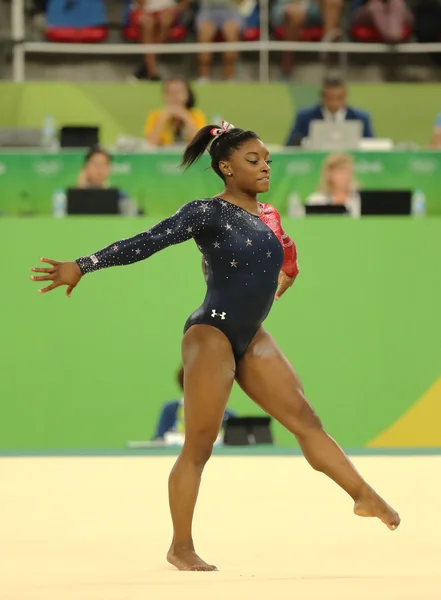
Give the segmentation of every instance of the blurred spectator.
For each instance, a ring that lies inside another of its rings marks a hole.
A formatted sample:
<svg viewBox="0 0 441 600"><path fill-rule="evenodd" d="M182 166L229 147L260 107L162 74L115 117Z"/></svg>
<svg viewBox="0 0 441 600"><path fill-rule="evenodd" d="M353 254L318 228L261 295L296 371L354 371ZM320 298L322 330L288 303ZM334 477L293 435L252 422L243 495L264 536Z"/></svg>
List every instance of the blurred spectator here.
<svg viewBox="0 0 441 600"><path fill-rule="evenodd" d="M323 26L323 33L325 38L330 39L337 37L340 33L340 24L343 4L343 0L276 0L273 6L271 16L272 26L278 28L283 26L284 32L284 40L289 41L296 41L300 40L301 30L305 28ZM293 66L293 52L284 52L282 55L282 75L289 76Z"/></svg>
<svg viewBox="0 0 441 600"><path fill-rule="evenodd" d="M137 8L139 12L139 17L138 21L141 31L140 43L151 44L164 44L168 39L170 31L176 22L178 16L188 5L188 0L180 0L178 4L173 0L136 0ZM145 62L145 70L143 69L137 73L137 78L145 78L155 81L161 80L158 70L157 59L155 54L148 54L144 56Z"/></svg>
<svg viewBox="0 0 441 600"><path fill-rule="evenodd" d="M437 117L435 123L432 139L430 144L432 148L441 149L441 112L440 112Z"/></svg>
<svg viewBox="0 0 441 600"><path fill-rule="evenodd" d="M299 145L304 137L308 137L310 124L313 120L327 120L337 122L352 120L358 120L362 122L363 126L363 138L374 138L370 115L366 112L356 108L351 107L346 104L347 96L347 91L345 83L342 79L336 77L326 79L323 85L321 95L321 104L319 104L299 110L286 142L286 146L292 146Z"/></svg>
<svg viewBox="0 0 441 600"><path fill-rule="evenodd" d="M173 400L168 402L163 405L156 427L153 439L156 440L164 440L167 433L174 432L183 436L184 436L184 402L182 397L178 400ZM184 389L184 371L182 365L177 372L177 382L182 393ZM222 426L228 418L236 416L234 412L226 408L224 415Z"/></svg>
<svg viewBox="0 0 441 600"><path fill-rule="evenodd" d="M354 217L359 217L361 208L360 203L360 197L357 190L357 184L354 177L354 162L352 156L345 154L331 154L326 157L322 167L319 190L307 197L305 205L344 205L349 213Z"/></svg>
<svg viewBox="0 0 441 600"><path fill-rule="evenodd" d="M145 125L144 132L149 143L154 146L167 146L179 143L188 143L200 128L206 125L206 118L203 112L195 107L195 96L189 84L183 77L172 77L164 83L164 92L165 108L154 110L148 115Z"/></svg>
<svg viewBox="0 0 441 600"><path fill-rule="evenodd" d="M77 183L77 188L105 188L110 187L109 178L111 174L112 166L111 155L103 148L97 146L90 149L85 156L84 164L78 176ZM123 191L118 189L120 201L120 213L127 215L134 215L138 214L136 203L129 199L128 195Z"/></svg>
<svg viewBox="0 0 441 600"><path fill-rule="evenodd" d="M239 6L243 0L200 0L200 8L196 18L197 36L198 43L212 43L219 34L224 42L238 42L240 38L244 25L244 18L239 10ZM223 69L222 76L223 80L233 80L237 58L237 52L225 52L223 55ZM211 53L204 52L199 54L199 81L204 82L209 80L211 75L212 55Z"/></svg>
<svg viewBox="0 0 441 600"><path fill-rule="evenodd" d="M405 0L352 0L353 20L354 25L371 27L377 30L385 42L394 43L400 42L403 38L404 26L412 26L413 20L412 14Z"/></svg>

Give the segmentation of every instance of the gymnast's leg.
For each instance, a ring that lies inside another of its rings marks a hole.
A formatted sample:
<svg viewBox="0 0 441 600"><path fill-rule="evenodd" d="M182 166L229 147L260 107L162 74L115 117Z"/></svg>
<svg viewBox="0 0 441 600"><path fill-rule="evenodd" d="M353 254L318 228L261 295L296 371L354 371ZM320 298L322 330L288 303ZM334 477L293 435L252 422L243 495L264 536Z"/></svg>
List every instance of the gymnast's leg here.
<svg viewBox="0 0 441 600"><path fill-rule="evenodd" d="M230 342L222 332L210 325L193 325L184 335L182 349L184 372L184 399L185 443L169 477L169 499L174 531L172 543L166 559L180 570L201 571L217 570L215 566L207 564L195 552L192 536L192 520L203 469L212 452L213 445L218 435L235 375L235 362Z"/></svg>
<svg viewBox="0 0 441 600"><path fill-rule="evenodd" d="M301 382L288 361L269 334L261 327L237 367L237 381L248 396L295 435L306 458L314 469L322 472L332 479L354 499L354 512L360 516L378 517L393 531L400 523L399 516L367 483L361 476L339 446L324 430L319 419L305 397Z"/></svg>

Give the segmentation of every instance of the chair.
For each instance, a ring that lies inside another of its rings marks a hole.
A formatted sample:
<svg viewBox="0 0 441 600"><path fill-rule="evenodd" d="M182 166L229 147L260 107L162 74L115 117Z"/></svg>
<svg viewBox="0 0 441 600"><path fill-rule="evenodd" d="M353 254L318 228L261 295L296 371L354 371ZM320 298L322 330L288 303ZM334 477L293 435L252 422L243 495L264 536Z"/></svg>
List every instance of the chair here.
<svg viewBox="0 0 441 600"><path fill-rule="evenodd" d="M378 31L374 28L370 27L357 25L352 25L350 32L352 37L357 41L364 43L381 43L384 41L382 37ZM402 35L401 41L406 41L410 38L413 33L412 27L407 26L403 26Z"/></svg>
<svg viewBox="0 0 441 600"><path fill-rule="evenodd" d="M139 25L139 19L143 11L141 11L134 9L130 0L126 0L123 7L123 35L126 40L134 42L140 41L141 32ZM175 42L183 41L187 35L187 27L182 23L177 22L170 30L168 41Z"/></svg>
<svg viewBox="0 0 441 600"><path fill-rule="evenodd" d="M47 25L45 33L46 39L53 42L70 43L96 43L104 41L107 37L108 33L107 19L105 9L102 0L50 0L48 6L46 14L46 19Z"/></svg>
<svg viewBox="0 0 441 600"><path fill-rule="evenodd" d="M323 37L324 32L322 27L308 27L301 30L300 41L305 42L312 42L321 41ZM284 39L284 27L277 27L273 29L273 34L276 39L280 40Z"/></svg>

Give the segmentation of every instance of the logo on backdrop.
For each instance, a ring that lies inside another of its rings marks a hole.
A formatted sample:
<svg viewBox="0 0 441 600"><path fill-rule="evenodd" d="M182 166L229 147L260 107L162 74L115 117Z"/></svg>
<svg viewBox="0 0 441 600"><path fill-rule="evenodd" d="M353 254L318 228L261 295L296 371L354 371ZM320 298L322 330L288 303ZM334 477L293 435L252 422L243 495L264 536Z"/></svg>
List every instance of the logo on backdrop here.
<svg viewBox="0 0 441 600"><path fill-rule="evenodd" d="M355 172L364 174L373 173L379 173L383 172L383 165L381 161L375 160L371 160L361 159L355 163Z"/></svg>
<svg viewBox="0 0 441 600"><path fill-rule="evenodd" d="M34 172L39 175L44 176L51 176L58 175L62 169L62 165L60 160L53 159L51 160L41 160L34 163L33 168Z"/></svg>
<svg viewBox="0 0 441 600"><path fill-rule="evenodd" d="M7 169L6 170L6 166L5 164L0 162L0 175L1 175L5 174Z"/></svg>
<svg viewBox="0 0 441 600"><path fill-rule="evenodd" d="M313 165L311 160L293 160L288 162L285 167L285 171L287 175L303 175L311 173L313 170Z"/></svg>
<svg viewBox="0 0 441 600"><path fill-rule="evenodd" d="M409 169L412 173L423 174L431 174L436 172L439 168L439 160L434 158L413 158L409 160Z"/></svg>
<svg viewBox="0 0 441 600"><path fill-rule="evenodd" d="M122 175L131 175L132 173L132 164L128 161L124 161L126 162L115 162L112 167L112 172L113 174Z"/></svg>
<svg viewBox="0 0 441 600"><path fill-rule="evenodd" d="M161 174L166 175L176 175L174 176L180 175L179 167L179 163L174 161L173 162L169 161L162 161L158 163L158 169Z"/></svg>

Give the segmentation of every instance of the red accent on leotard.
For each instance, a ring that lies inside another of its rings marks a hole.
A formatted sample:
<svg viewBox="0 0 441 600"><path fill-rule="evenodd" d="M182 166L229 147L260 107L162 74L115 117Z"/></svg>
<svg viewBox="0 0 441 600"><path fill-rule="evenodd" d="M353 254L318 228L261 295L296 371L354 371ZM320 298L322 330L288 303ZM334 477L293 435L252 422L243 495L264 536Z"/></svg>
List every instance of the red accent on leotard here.
<svg viewBox="0 0 441 600"><path fill-rule="evenodd" d="M282 227L280 215L278 211L271 205L264 203L259 203L261 209L260 218L273 232L277 237L283 248L284 252L284 261L282 267L283 272L290 277L296 277L299 272L297 257L297 250L294 242L284 231Z"/></svg>

